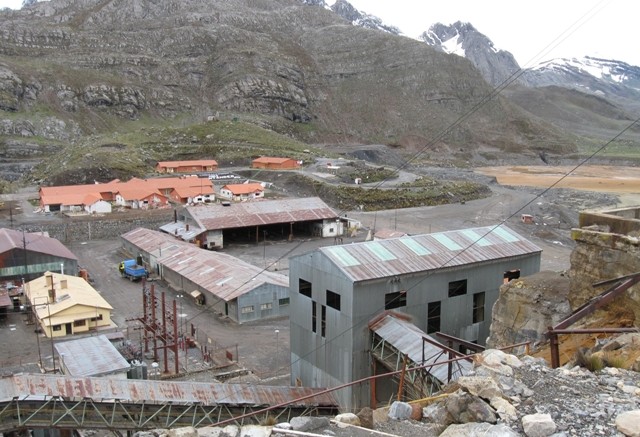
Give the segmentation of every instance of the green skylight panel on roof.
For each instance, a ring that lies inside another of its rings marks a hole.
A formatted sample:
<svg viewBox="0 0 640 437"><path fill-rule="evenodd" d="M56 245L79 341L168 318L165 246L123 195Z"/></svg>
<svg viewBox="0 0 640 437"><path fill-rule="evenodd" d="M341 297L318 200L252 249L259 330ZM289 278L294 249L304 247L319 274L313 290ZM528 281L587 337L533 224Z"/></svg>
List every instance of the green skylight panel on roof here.
<svg viewBox="0 0 640 437"><path fill-rule="evenodd" d="M519 241L519 239L511 234L507 231L501 227L497 227L492 230L493 233L497 235L504 240L511 243Z"/></svg>
<svg viewBox="0 0 640 437"><path fill-rule="evenodd" d="M332 255L336 257L341 264L346 267L351 266L359 265L361 263L350 254L342 247L333 247L327 249Z"/></svg>
<svg viewBox="0 0 640 437"><path fill-rule="evenodd" d="M463 248L448 237L442 234L432 234L433 238L434 238L448 249L453 251L454 250L460 250Z"/></svg>
<svg viewBox="0 0 640 437"><path fill-rule="evenodd" d="M474 242L474 244L481 246L488 246L492 244L491 242L481 235L470 229L466 229L461 231L461 233L465 235L467 237Z"/></svg>
<svg viewBox="0 0 640 437"><path fill-rule="evenodd" d="M414 240L410 238L402 238L401 237L400 242L406 246L412 251L419 256L430 255L431 253L428 249L418 243Z"/></svg>
<svg viewBox="0 0 640 437"><path fill-rule="evenodd" d="M376 255L380 260L387 261L398 259L395 255L378 242L369 242L366 247Z"/></svg>

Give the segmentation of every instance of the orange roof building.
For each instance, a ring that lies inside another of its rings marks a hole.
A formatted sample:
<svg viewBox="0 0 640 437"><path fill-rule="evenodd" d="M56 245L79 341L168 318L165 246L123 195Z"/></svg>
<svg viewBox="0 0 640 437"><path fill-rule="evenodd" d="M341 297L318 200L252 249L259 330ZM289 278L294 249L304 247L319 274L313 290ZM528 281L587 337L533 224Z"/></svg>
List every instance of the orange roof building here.
<svg viewBox="0 0 640 437"><path fill-rule="evenodd" d="M267 169L277 170L296 169L301 167L300 163L296 160L291 158L271 157L261 157L253 160L251 166L252 168Z"/></svg>
<svg viewBox="0 0 640 437"><path fill-rule="evenodd" d="M259 183L246 183L242 184L230 184L223 186L220 190L220 197L236 201L242 201L264 197L264 187Z"/></svg>
<svg viewBox="0 0 640 437"><path fill-rule="evenodd" d="M43 211L78 211L85 210L89 212L87 202L113 203L117 205L134 208L144 208L161 207L167 205L170 200L180 203L191 203L204 202L206 198L214 197L214 190L212 182L208 178L188 177L176 177L174 178L163 178L145 179L133 178L125 183L117 180L106 183L49 187L40 187L40 206ZM181 194L177 196L173 195L176 191Z"/></svg>
<svg viewBox="0 0 640 437"><path fill-rule="evenodd" d="M212 160L196 160L174 161L167 161L159 162L156 166L156 171L160 173L181 173L200 172L215 171L218 169L218 165L217 161L210 159Z"/></svg>

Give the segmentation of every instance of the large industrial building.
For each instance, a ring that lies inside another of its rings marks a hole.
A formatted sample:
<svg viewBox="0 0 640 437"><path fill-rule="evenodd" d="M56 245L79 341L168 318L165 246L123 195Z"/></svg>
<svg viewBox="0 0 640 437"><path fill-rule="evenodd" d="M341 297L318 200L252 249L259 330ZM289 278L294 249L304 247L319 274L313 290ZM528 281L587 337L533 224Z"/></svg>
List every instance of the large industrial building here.
<svg viewBox="0 0 640 437"><path fill-rule="evenodd" d="M121 236L124 250L133 256L140 257L164 280L176 290L190 295L199 302L239 323L274 317L289 315L289 282L286 276L259 268L227 254L208 251L176 239L168 234L143 228L137 228Z"/></svg>
<svg viewBox="0 0 640 437"><path fill-rule="evenodd" d="M222 249L224 245L232 242L251 243L258 243L266 240L290 240L298 236L303 237L313 236L324 237L336 237L344 234L344 224L334 210L327 205L318 197L306 198L255 201L237 203L188 206L177 211L175 220L161 227L163 231L207 249Z"/></svg>
<svg viewBox="0 0 640 437"><path fill-rule="evenodd" d="M311 387L332 387L370 376L370 334L366 324L387 309L409 315L417 328L428 334L440 331L471 342L484 343L489 334L492 307L498 296L499 286L507 280L539 272L542 250L503 225L492 227L485 227L327 247L290 258L289 267L291 302L290 318L291 346L291 379ZM350 411L370 404L370 384L360 384L340 391L337 396L342 407Z"/></svg>

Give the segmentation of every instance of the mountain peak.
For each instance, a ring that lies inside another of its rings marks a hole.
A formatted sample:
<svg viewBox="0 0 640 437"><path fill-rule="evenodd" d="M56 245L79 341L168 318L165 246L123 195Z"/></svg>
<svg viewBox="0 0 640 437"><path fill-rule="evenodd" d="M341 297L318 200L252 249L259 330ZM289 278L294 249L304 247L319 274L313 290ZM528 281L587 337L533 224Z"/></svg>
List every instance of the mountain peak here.
<svg viewBox="0 0 640 437"><path fill-rule="evenodd" d="M440 23L433 24L428 30L420 35L419 39L436 49L445 53L454 54L467 58L479 69L485 79L494 86L502 83L520 68L512 54L496 48L491 40L469 23L458 21L453 24L447 25Z"/></svg>

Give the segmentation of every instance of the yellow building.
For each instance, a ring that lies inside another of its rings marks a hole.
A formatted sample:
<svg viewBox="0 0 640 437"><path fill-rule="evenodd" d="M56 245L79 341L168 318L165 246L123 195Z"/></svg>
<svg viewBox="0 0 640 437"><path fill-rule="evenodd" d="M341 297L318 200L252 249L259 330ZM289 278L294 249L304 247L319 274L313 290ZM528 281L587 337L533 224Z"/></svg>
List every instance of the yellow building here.
<svg viewBox="0 0 640 437"><path fill-rule="evenodd" d="M36 319L35 322L39 324L42 331L47 337L61 337L115 326L111 320L112 307L87 281L80 277L50 272L46 272L44 275L25 284L25 295L30 304Z"/></svg>

